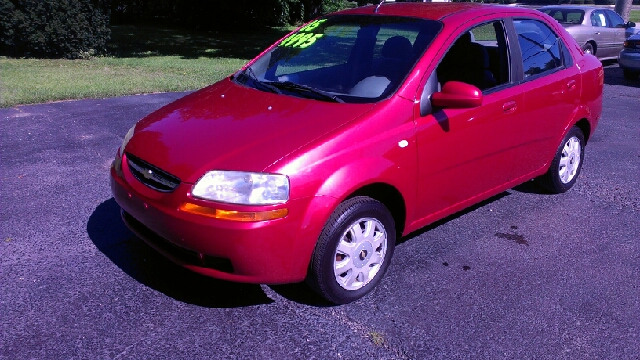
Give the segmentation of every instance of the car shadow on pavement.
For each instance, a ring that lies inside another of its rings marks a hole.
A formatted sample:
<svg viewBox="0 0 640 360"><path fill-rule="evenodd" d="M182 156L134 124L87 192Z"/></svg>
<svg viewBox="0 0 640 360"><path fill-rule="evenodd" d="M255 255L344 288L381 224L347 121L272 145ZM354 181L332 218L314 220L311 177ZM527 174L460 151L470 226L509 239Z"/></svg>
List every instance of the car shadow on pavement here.
<svg viewBox="0 0 640 360"><path fill-rule="evenodd" d="M640 77L634 80L629 80L624 78L623 71L619 66L613 66L612 63L605 62L603 63L604 69L604 83L608 85L619 85L631 87L640 88Z"/></svg>
<svg viewBox="0 0 640 360"><path fill-rule="evenodd" d="M297 303L315 307L326 307L337 306L323 298L310 288L304 281L300 283L277 285L269 285L270 288L281 296L289 300Z"/></svg>
<svg viewBox="0 0 640 360"><path fill-rule="evenodd" d="M141 240L128 229L121 219L119 206L112 197L98 206L91 215L87 224L87 231L90 238L99 250L124 272L140 283L161 292L170 297L183 302L211 308L227 308L240 307L273 303L272 299L267 296L259 285L232 283L209 278L189 271L173 263L158 253Z"/></svg>
<svg viewBox="0 0 640 360"><path fill-rule="evenodd" d="M552 193L544 189L538 184L536 182L534 178L533 180L531 180L516 186L511 189L512 190L522 193L542 195L553 195Z"/></svg>
<svg viewBox="0 0 640 360"><path fill-rule="evenodd" d="M510 195L510 193L506 191L499 194L493 196L487 199L442 219L432 223L426 226L404 236L396 240L396 246L410 240L434 229L440 226L460 217L476 210Z"/></svg>

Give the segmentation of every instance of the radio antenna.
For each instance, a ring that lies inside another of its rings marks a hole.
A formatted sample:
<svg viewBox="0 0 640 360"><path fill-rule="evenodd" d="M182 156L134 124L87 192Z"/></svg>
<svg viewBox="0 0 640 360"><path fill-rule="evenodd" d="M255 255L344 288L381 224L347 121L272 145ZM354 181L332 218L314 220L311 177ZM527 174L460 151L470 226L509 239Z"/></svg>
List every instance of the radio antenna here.
<svg viewBox="0 0 640 360"><path fill-rule="evenodd" d="M374 13L378 13L378 11L381 6L386 0L382 0L376 7L374 10Z"/></svg>

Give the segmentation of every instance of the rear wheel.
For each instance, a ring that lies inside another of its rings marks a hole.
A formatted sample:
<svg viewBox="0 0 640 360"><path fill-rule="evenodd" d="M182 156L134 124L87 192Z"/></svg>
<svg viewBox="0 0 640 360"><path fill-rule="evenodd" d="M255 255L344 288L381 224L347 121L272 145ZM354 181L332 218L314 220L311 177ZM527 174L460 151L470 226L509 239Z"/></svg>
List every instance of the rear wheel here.
<svg viewBox="0 0 640 360"><path fill-rule="evenodd" d="M574 184L580 172L584 158L584 143L585 145L584 135L578 127L573 127L566 135L559 147L547 173L537 179L540 185L552 193L563 193L570 189Z"/></svg>
<svg viewBox="0 0 640 360"><path fill-rule="evenodd" d="M586 53L595 55L595 53L593 45L590 43L586 43L583 47L583 51Z"/></svg>
<svg viewBox="0 0 640 360"><path fill-rule="evenodd" d="M313 255L308 281L313 288L322 296L333 303L342 304L353 302L369 293L380 281L387 269L394 250L396 237L394 220L386 207L381 203L368 197L354 197L340 204L329 219L320 236Z"/></svg>

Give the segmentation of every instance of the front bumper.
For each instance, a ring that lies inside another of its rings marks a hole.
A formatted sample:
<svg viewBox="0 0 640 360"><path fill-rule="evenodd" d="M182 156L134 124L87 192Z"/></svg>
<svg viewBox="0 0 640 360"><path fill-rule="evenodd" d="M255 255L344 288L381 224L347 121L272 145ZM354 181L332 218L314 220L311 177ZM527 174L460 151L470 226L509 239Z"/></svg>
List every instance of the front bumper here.
<svg viewBox="0 0 640 360"><path fill-rule="evenodd" d="M294 200L273 207L288 207L289 213L285 218L256 222L240 222L216 219L179 210L181 203L190 202L210 206L214 205L225 210L264 210L265 206L249 209L235 205L211 203L189 197L191 185L182 183L172 193L161 193L148 188L136 180L129 171L126 162L116 160L111 168L111 187L114 198L122 209L123 219L127 226L149 245L174 262L188 269L206 276L237 282L271 284L292 283L304 280L317 238L326 219L310 222L309 209L311 203L330 201L316 198Z"/></svg>
<svg viewBox="0 0 640 360"><path fill-rule="evenodd" d="M633 51L635 52L627 51L622 51L619 55L618 63L621 68L630 70L635 71L640 71L640 51Z"/></svg>

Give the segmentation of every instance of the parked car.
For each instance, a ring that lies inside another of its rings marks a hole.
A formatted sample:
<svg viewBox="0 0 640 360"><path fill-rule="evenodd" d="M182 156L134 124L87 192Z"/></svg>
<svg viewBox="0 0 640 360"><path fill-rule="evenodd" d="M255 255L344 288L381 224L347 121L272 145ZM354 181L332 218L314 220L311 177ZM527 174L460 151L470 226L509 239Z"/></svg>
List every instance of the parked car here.
<svg viewBox="0 0 640 360"><path fill-rule="evenodd" d="M624 77L628 79L637 79L640 75L640 34L629 37L624 43L624 49L620 52L618 60L619 65L623 70Z"/></svg>
<svg viewBox="0 0 640 360"><path fill-rule="evenodd" d="M176 263L203 275L236 282L275 284L307 281L318 293L333 303L349 303L369 293L380 281L390 262L398 238L535 177L548 192L560 193L571 189L580 173L586 145L598 123L602 109L603 69L597 58L585 55L570 35L553 19L535 10L468 3L385 3L342 11L316 19L277 42L235 74L164 107L136 123L125 136L111 168L111 187L126 224L143 240Z"/></svg>
<svg viewBox="0 0 640 360"><path fill-rule="evenodd" d="M549 15L558 21L576 40L581 45L584 52L593 54L601 60L617 59L619 53L622 49L624 41L630 36L640 30L636 29L634 22L626 22L616 13L612 10L606 8L602 8L585 6L547 6L539 9L541 11Z"/></svg>

